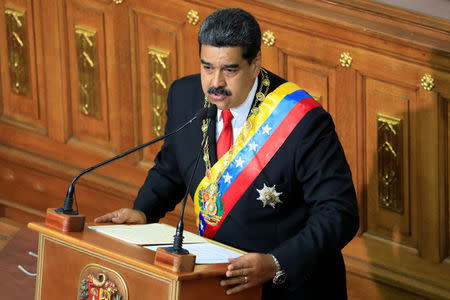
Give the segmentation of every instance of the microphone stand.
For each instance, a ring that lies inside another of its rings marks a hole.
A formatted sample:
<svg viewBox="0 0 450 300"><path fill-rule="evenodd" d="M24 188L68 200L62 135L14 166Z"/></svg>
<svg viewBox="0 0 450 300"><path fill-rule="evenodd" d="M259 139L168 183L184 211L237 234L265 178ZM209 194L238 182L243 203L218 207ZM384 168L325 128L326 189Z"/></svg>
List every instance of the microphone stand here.
<svg viewBox="0 0 450 300"><path fill-rule="evenodd" d="M202 141L201 146L196 159L193 171L190 177L186 192L183 200L180 217L179 221L177 225L176 234L172 237L174 237L173 246L171 247L166 247L165 250L170 253L179 254L184 255L189 254L188 250L182 248L183 239L184 223L183 224L184 213L186 205L187 199L193 178L198 165L199 160L206 140L206 138Z"/></svg>
<svg viewBox="0 0 450 300"><path fill-rule="evenodd" d="M188 250L182 248L183 238L184 240L183 234L184 226L183 221L184 213L188 195L197 166L207 139L207 137L202 140L201 146L196 159L193 171L190 177L185 194L182 205L180 217L174 237L173 247L159 247L157 249L154 261L155 264L170 269L175 272L192 272L194 269L196 256L188 252ZM210 107L208 110L207 119L213 119L215 112L214 108Z"/></svg>
<svg viewBox="0 0 450 300"><path fill-rule="evenodd" d="M74 178L69 187L66 194L63 207L56 209L51 208L47 209L46 222L47 226L66 232L77 232L84 230L85 216L77 214L79 211L73 210L72 206L74 201L74 185L81 176L98 168L104 165L119 159L130 154L164 139L177 133L189 125L196 119L203 119L207 116L208 108L203 108L197 112L195 116L174 131L136 147L114 157L82 171Z"/></svg>

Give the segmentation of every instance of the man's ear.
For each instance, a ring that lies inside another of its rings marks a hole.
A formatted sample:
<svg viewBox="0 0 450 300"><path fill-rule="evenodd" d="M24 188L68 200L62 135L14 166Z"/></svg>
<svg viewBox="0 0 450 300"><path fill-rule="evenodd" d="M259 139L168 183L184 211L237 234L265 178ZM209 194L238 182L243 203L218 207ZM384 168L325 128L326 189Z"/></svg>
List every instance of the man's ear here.
<svg viewBox="0 0 450 300"><path fill-rule="evenodd" d="M256 56L253 61L252 66L252 68L254 68L253 72L253 76L255 79L258 75L260 71L262 62L261 54L261 50L260 52L259 50Z"/></svg>

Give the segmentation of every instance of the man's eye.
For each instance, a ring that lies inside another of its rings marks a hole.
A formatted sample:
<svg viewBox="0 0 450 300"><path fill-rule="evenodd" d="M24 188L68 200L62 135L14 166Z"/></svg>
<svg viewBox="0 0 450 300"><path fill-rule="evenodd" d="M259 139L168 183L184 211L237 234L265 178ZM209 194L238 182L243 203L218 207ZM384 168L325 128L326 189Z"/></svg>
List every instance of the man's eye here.
<svg viewBox="0 0 450 300"><path fill-rule="evenodd" d="M225 69L224 71L227 73L231 74L237 71L235 70L237 69Z"/></svg>

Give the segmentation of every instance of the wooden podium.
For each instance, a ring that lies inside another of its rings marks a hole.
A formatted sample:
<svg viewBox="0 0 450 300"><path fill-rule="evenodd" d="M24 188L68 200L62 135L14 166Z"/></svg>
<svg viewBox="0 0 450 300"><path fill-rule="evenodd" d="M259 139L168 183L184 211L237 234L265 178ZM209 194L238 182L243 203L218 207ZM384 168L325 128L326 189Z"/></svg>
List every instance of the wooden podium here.
<svg viewBox="0 0 450 300"><path fill-rule="evenodd" d="M39 232L39 252L35 299L49 300L70 299L79 299L80 284L86 273L86 269L92 268L115 275L116 285L120 280L126 288L121 290L122 300L150 299L154 300L165 299L197 300L204 298L219 300L224 299L230 300L239 299L245 300L261 299L262 287L253 288L237 294L229 296L225 294L225 289L219 285L220 279L224 277L227 264L196 265L193 272L176 273L162 267L154 265L155 252L96 232L86 227L83 232L70 232L64 233L46 226L42 223L29 223L27 227Z"/></svg>

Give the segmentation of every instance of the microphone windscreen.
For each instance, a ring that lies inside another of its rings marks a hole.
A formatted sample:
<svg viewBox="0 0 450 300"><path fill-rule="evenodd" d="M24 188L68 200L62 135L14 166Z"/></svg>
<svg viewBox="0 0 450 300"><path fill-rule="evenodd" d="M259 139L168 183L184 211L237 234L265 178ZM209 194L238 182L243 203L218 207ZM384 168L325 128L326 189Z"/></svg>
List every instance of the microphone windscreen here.
<svg viewBox="0 0 450 300"><path fill-rule="evenodd" d="M197 112L195 116L197 120L202 120L206 118L207 116L208 109L209 108L205 107L203 108Z"/></svg>
<svg viewBox="0 0 450 300"><path fill-rule="evenodd" d="M209 108L207 112L207 114L206 118L209 119L210 119L214 120L216 118L217 114L217 110L216 105L212 104Z"/></svg>

